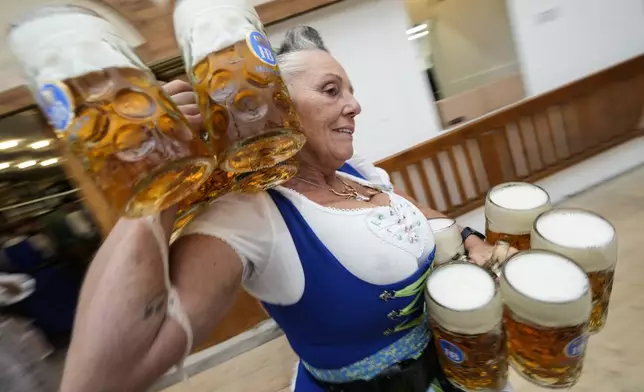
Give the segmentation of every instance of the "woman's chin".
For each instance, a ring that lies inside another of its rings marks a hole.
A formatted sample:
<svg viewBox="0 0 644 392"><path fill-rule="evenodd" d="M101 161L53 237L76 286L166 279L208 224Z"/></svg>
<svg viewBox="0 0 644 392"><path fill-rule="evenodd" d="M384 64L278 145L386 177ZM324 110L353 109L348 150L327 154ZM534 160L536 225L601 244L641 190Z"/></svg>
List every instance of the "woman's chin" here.
<svg viewBox="0 0 644 392"><path fill-rule="evenodd" d="M334 155L338 161L342 161L343 163L347 161L353 157L354 153L353 145L349 144L348 146L337 146L337 148Z"/></svg>

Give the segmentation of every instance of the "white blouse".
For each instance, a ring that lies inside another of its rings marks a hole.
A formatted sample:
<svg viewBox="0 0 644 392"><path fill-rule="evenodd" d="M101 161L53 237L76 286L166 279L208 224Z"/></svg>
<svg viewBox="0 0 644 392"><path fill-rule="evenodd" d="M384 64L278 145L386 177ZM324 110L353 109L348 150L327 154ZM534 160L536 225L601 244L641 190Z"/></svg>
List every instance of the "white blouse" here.
<svg viewBox="0 0 644 392"><path fill-rule="evenodd" d="M348 271L363 281L380 285L390 284L403 280L417 271L420 262L426 259L434 247L434 241L427 221L421 211L408 201L394 193L385 172L355 156L349 163L370 181L366 181L343 173L337 173L361 184L381 185L390 199L390 206L345 210L319 205L297 192L282 186L275 189L294 204L319 239ZM216 237L230 245L238 254L244 265L243 285L248 292L264 302L281 305L295 304L304 293L305 278L298 254L288 229L278 209L268 194L264 192L256 194L229 194L219 199L185 228L181 235L200 234Z"/></svg>

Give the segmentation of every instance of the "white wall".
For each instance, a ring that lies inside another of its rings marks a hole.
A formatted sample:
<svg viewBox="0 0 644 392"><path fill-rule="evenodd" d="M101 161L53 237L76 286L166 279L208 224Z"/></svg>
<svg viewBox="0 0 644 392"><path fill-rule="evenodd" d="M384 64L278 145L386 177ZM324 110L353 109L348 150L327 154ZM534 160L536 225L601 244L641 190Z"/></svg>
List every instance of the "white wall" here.
<svg viewBox="0 0 644 392"><path fill-rule="evenodd" d="M442 93L447 97L481 86L518 72L519 67L505 0L450 0L435 3L432 21L431 40L434 69Z"/></svg>
<svg viewBox="0 0 644 392"><path fill-rule="evenodd" d="M317 28L331 52L345 68L355 87L356 95L362 106L363 112L357 119L357 127L354 142L359 153L374 161L388 156L427 140L437 135L440 129L438 119L429 88L429 82L416 62L416 52L406 35L409 24L403 1L395 0L349 0L291 19L268 28L269 37L275 48L280 44L285 31L290 27L303 24Z"/></svg>
<svg viewBox="0 0 644 392"><path fill-rule="evenodd" d="M644 53L644 1L637 0L507 0L527 93L532 95L544 92L635 56Z"/></svg>

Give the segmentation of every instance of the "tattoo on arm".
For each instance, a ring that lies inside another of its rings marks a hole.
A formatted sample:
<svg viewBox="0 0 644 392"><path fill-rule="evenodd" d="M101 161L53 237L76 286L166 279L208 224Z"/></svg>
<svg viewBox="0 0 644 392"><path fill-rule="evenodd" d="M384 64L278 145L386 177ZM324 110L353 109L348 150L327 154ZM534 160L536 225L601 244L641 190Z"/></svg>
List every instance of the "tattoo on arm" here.
<svg viewBox="0 0 644 392"><path fill-rule="evenodd" d="M165 291L160 293L153 298L146 306L144 310L144 320L148 320L153 316L163 312L165 308L166 301L167 295Z"/></svg>

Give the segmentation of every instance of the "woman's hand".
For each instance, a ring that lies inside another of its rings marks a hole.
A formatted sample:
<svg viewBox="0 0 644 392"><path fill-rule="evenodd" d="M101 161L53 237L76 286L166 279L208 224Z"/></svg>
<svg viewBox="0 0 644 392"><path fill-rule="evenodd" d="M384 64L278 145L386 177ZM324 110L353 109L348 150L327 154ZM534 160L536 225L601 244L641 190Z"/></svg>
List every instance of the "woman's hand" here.
<svg viewBox="0 0 644 392"><path fill-rule="evenodd" d="M507 249L507 254L503 255L498 254L494 254L494 246L489 244L486 242L477 238L476 239L477 241L472 244L468 247L468 251L469 257L472 262L477 264L481 266L484 266L489 263L492 258L499 258L503 259L503 261L512 255L518 252L518 250L512 247Z"/></svg>
<svg viewBox="0 0 644 392"><path fill-rule="evenodd" d="M188 121L191 127L196 130L202 130L203 126L202 117L199 110L195 93L189 83L177 79L166 83L162 88L171 98Z"/></svg>

